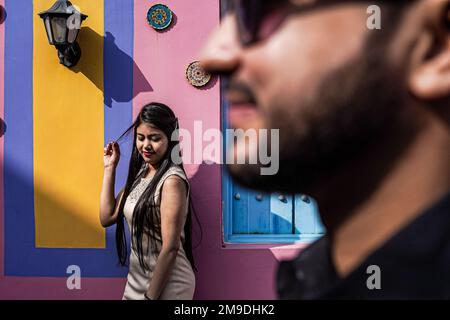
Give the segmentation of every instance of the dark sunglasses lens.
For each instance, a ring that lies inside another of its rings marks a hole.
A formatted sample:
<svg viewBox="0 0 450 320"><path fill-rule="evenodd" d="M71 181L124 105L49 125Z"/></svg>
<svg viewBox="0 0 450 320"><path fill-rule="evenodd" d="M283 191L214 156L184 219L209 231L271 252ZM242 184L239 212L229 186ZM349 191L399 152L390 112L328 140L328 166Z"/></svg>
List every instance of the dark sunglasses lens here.
<svg viewBox="0 0 450 320"><path fill-rule="evenodd" d="M243 43L246 44L250 43L255 40L256 34L258 30L262 17L264 0L241 0L237 1L235 9L240 30L241 38Z"/></svg>

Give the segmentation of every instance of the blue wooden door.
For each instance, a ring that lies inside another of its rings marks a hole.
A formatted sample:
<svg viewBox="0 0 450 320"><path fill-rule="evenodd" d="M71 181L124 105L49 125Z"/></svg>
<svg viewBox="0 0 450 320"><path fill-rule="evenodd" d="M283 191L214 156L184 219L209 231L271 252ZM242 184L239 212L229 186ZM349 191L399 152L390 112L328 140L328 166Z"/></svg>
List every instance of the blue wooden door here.
<svg viewBox="0 0 450 320"><path fill-rule="evenodd" d="M232 200L232 205L228 206L231 210L230 214L232 219L225 219L231 222L231 228L226 228L230 232L228 239L251 243L266 242L291 242L316 239L325 233L325 229L320 219L317 204L312 198L304 195L287 195L278 193L268 194L247 189L231 181L227 181L231 186L230 190L232 194L228 199Z"/></svg>

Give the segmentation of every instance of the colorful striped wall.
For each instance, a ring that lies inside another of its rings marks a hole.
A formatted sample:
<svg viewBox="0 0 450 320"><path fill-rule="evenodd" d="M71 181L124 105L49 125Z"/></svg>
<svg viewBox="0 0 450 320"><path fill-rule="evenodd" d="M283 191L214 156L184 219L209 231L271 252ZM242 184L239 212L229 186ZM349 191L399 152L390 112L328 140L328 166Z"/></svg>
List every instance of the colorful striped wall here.
<svg viewBox="0 0 450 320"><path fill-rule="evenodd" d="M164 32L155 32L146 21L147 10L158 1L140 0L72 0L89 18L83 23L79 38L83 56L75 68L69 69L59 64L55 48L48 44L43 25L37 13L50 7L54 0L0 0L7 16L0 24L0 118L5 122L0 139L0 276L0 299L121 299L128 269L117 267L113 227L103 230L98 221L99 197L101 185L103 145L118 137L130 124L141 107L151 101L161 101L172 107L180 120L180 127L194 132L194 121L202 121L203 130L221 127L220 84L217 79L202 90L189 85L184 76L188 64L196 59L211 30L219 24L219 0L173 0L159 1L168 5L176 15L172 26ZM275 297L274 273L277 259L297 250L289 247L224 245L222 230L221 169L220 165L185 165L191 184L194 203L203 231L202 241L194 252L199 270L195 299L267 299ZM116 192L121 189L125 180L131 145L126 141L121 144L122 156L117 175ZM79 265L82 278L80 290L69 290L66 285L69 265ZM194 241L199 240L199 227L195 225Z"/></svg>

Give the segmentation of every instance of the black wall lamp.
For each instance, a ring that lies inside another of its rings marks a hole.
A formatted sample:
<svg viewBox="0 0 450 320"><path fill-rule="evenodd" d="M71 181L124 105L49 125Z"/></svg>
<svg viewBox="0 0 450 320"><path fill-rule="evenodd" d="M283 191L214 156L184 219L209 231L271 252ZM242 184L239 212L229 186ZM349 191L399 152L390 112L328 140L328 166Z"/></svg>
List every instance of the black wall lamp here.
<svg viewBox="0 0 450 320"><path fill-rule="evenodd" d="M70 1L64 0L57 0L51 8L38 14L43 20L47 35L50 44L55 46L58 51L58 56L61 64L62 64L69 68L75 66L81 56L81 49L79 45L76 41L80 28L81 24L88 16L80 12L72 5Z"/></svg>

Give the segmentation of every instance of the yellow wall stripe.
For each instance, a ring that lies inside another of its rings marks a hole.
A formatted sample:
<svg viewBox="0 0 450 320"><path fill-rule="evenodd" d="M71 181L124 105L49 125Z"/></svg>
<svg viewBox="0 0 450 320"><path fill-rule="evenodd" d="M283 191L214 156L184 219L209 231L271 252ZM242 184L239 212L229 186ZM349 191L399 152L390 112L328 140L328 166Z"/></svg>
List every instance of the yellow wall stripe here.
<svg viewBox="0 0 450 320"><path fill-rule="evenodd" d="M81 59L73 70L60 65L55 47L49 45L42 20L37 14L51 7L55 0L34 0L34 63L33 72L34 104L33 108L34 118L34 179L35 201L36 247L57 248L105 248L105 230L100 226L98 217L100 188L101 188L104 121L103 105L103 57L104 13L103 0L77 0L76 5L89 17L83 22L78 41L82 50Z"/></svg>

